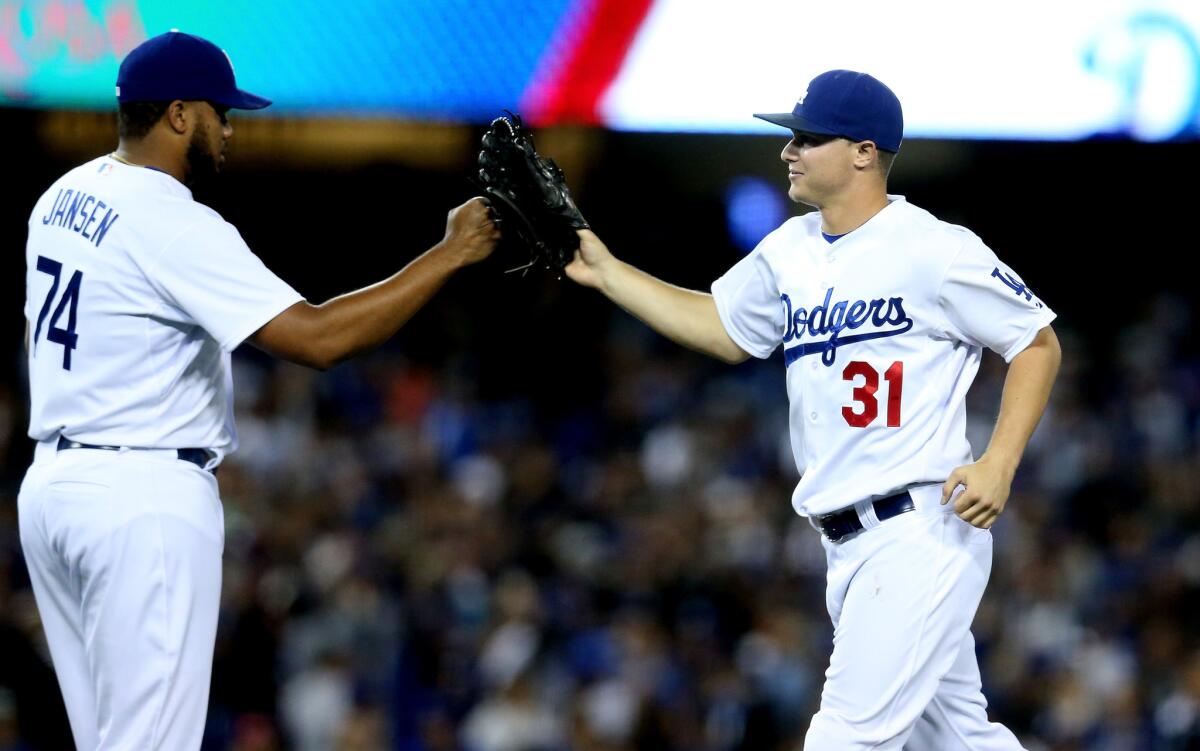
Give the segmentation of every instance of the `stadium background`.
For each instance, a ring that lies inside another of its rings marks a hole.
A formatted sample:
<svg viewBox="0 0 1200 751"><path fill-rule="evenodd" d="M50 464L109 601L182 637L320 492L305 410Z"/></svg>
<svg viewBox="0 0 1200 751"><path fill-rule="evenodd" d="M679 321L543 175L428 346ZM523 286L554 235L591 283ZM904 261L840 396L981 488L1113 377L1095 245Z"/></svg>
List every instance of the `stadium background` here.
<svg viewBox="0 0 1200 751"><path fill-rule="evenodd" d="M501 751L767 750L796 748L817 700L830 642L818 537L787 503L795 477L786 441L786 401L779 357L730 368L670 345L591 292L540 274L503 274L522 258L508 248L459 276L383 350L325 373L312 373L243 348L235 355L241 447L219 474L227 521L225 584L206 749L373 749ZM618 255L680 286L704 288L784 213L783 134L655 109L619 108L613 90L639 91L631 69L655 68L647 26L679 2L352 3L335 19L315 4L168 4L119 2L0 2L0 140L6 147L0 237L8 258L0 285L9 313L0 319L0 554L0 749L68 749L69 736L19 552L14 499L29 456L21 343L24 222L35 198L61 172L115 144L110 88L122 50L173 25L212 37L231 52L243 87L278 100L276 112L236 119L228 175L198 197L232 221L268 265L314 301L375 281L441 238L446 210L473 193L467 181L482 124L506 105L532 114L540 148L563 163L586 216ZM923 120L896 163L891 190L982 235L1058 313L1064 369L996 532L995 571L974 626L991 707L1034 750L1200 749L1200 445L1200 373L1193 264L1200 64L1134 22L1167 15L1195 42L1200 30L1187 6L1114 1L1087 5L1071 30L1107 13L1131 20L1124 38L1107 25L1083 56L1094 71L1115 71L1135 95L1090 122L1041 133L1018 130L1056 118L1038 95L1003 132L980 132L978 123ZM994 81L991 64L1032 88L1017 60L987 60L893 62L946 98L983 96L940 78L949 67L980 65L977 82ZM807 78L831 64L796 45L796 71L756 71L787 84L727 117L787 107ZM1003 363L989 354L971 395L971 440L982 449L998 404ZM825 12L811 9L761 32L761 45ZM1116 65L1126 42L1145 45L1135 64ZM711 52L738 76L745 61ZM745 16L772 10L763 0L746 4ZM713 80L712 112L728 90ZM867 68L889 81L886 61ZM913 15L945 9L917 2Z"/></svg>

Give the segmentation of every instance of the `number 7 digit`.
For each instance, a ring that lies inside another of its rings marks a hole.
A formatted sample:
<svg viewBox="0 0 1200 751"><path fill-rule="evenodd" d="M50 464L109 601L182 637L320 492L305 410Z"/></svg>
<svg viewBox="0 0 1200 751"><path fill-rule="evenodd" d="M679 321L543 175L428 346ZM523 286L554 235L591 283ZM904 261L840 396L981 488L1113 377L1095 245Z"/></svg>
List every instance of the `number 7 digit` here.
<svg viewBox="0 0 1200 751"><path fill-rule="evenodd" d="M40 311L32 339L32 344L36 353L36 344L39 338L42 325L58 289L62 267L61 263L39 255L37 262L37 270L52 276L53 280L49 291Z"/></svg>

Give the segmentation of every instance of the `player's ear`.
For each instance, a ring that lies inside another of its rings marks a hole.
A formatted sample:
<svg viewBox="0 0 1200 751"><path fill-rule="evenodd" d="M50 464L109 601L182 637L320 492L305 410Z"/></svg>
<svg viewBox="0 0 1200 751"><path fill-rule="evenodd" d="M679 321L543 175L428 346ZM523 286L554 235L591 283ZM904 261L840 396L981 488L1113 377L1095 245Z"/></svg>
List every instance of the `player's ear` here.
<svg viewBox="0 0 1200 751"><path fill-rule="evenodd" d="M875 143L872 141L868 140L854 143L854 152L853 161L856 168L864 170L871 167L878 159L879 153Z"/></svg>
<svg viewBox="0 0 1200 751"><path fill-rule="evenodd" d="M189 121L196 116L188 109L188 103L181 100L172 100L168 106L163 118L169 128L177 134L184 134L187 130Z"/></svg>

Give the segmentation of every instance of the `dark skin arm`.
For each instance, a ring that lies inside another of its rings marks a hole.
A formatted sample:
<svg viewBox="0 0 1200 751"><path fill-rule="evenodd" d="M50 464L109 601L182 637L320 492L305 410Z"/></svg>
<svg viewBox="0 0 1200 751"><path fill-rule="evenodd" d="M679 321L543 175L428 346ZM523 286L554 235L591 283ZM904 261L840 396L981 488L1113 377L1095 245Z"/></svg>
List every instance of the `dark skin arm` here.
<svg viewBox="0 0 1200 751"><path fill-rule="evenodd" d="M249 338L253 345L282 359L322 370L327 369L353 356L375 348L388 339L422 307L458 269L482 260L491 254L500 234L491 220L488 205L481 199L475 198L449 212L445 238L394 275L378 283L334 298L320 305L299 302L280 313Z"/></svg>

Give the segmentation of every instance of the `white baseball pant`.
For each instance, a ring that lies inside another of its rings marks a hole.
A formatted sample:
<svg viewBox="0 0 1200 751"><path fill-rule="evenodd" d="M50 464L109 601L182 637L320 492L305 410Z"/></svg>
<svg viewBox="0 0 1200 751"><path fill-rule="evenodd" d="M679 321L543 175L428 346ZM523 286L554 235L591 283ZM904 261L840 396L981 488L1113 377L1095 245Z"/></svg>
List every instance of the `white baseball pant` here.
<svg viewBox="0 0 1200 751"><path fill-rule="evenodd" d="M220 595L224 524L215 476L165 450L56 449L55 440L40 442L21 488L18 503L21 542L76 745L82 751L185 751L199 748L205 723Z"/></svg>
<svg viewBox="0 0 1200 751"><path fill-rule="evenodd" d="M941 485L928 485L910 489L916 510L880 522L859 503L865 530L836 544L822 538L828 561L827 605L834 627L834 644L818 713L813 717L804 745L805 751L1018 751L1023 748L1009 729L988 720L970 627L991 571L992 532L971 526L953 514L953 504L940 505Z"/></svg>

